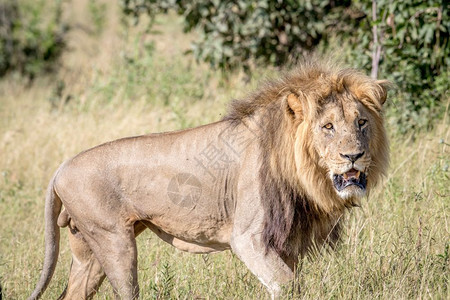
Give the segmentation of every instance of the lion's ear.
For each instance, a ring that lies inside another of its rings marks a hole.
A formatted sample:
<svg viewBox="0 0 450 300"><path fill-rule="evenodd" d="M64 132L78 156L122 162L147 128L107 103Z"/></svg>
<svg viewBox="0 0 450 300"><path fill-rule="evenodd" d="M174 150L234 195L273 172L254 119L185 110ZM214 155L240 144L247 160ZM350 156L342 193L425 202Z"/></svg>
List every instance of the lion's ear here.
<svg viewBox="0 0 450 300"><path fill-rule="evenodd" d="M303 109L299 99L298 96L292 93L287 96L287 104L290 111L295 117L296 118L302 120L303 118Z"/></svg>
<svg viewBox="0 0 450 300"><path fill-rule="evenodd" d="M380 89L381 91L379 97L380 104L383 105L385 102L387 98L387 94L388 90L392 87L392 84L387 80L377 80L376 83L381 89Z"/></svg>

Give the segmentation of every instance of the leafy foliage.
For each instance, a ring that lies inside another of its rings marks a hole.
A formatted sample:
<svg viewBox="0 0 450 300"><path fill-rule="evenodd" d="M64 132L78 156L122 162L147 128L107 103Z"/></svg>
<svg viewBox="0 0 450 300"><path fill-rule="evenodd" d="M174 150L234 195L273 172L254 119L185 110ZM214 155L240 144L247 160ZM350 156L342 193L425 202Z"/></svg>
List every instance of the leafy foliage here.
<svg viewBox="0 0 450 300"><path fill-rule="evenodd" d="M17 70L26 75L32 78L42 71L50 71L61 54L65 47L64 36L67 29L61 22L61 1L55 1L54 6L44 5L44 0L34 1L17 1L8 0L0 2L0 77L11 70Z"/></svg>
<svg viewBox="0 0 450 300"><path fill-rule="evenodd" d="M441 1L431 0L426 1L414 0L395 1L385 0L377 0L376 20L372 20L372 1L359 1L356 5L367 15L361 22L356 35L349 37L353 46L354 57L359 57L361 65L370 71L371 65L371 49L375 46L370 31L373 25L377 25L379 42L382 50L380 65L380 76L388 79L396 84L398 92L391 112L403 126L399 130L405 131L414 127L426 127L431 125L432 118L443 112L443 107L440 103L449 89L449 83L450 73L448 69L450 60L449 51L449 35L450 25L448 4L444 6Z"/></svg>
<svg viewBox="0 0 450 300"><path fill-rule="evenodd" d="M449 89L449 32L450 28L449 13L449 4L436 0L410 0L398 1L386 0L322 1L318 0L296 1L258 0L254 1L234 0L200 0L196 1L178 0L123 0L125 13L132 15L137 19L144 13L153 18L159 13L174 9L184 17L184 28L187 32L197 28L201 34L194 44L192 51L197 60L209 63L212 67L227 70L241 67L248 71L251 66L259 62L278 65L296 61L300 57L320 46L326 52L333 50L341 50L342 44L349 45L351 54L346 58L349 63L359 68L366 68L370 73L374 59L373 48L380 47L380 57L375 60L375 66L379 66L378 76L391 80L398 88L390 111L399 127L400 131L406 131L415 127L429 127L432 119L445 111L442 101ZM330 45L330 40L338 41L338 45ZM376 40L373 31L375 25L377 34Z"/></svg>
<svg viewBox="0 0 450 300"><path fill-rule="evenodd" d="M213 67L226 70L243 66L246 70L255 61L277 65L290 61L294 61L315 47L327 33L328 28L335 27L336 22L344 24L345 20L345 9L350 5L351 1L324 1L320 0L302 1L280 1L260 0L256 1L210 0L195 1L153 0L124 0L125 13L133 15L138 18L140 14L145 13L153 17L158 13L165 12L171 8L176 9L178 13L184 15L184 30L190 31L197 27L201 34L198 40L194 43L193 50L195 57L199 60L207 62Z"/></svg>

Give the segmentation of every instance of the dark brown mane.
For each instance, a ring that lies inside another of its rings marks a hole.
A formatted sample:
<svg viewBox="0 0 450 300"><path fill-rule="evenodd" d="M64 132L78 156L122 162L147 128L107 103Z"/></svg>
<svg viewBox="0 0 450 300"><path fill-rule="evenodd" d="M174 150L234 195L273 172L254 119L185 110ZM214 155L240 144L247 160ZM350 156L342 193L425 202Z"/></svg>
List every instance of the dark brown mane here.
<svg viewBox="0 0 450 300"><path fill-rule="evenodd" d="M381 105L374 98L383 99L385 90L368 77L352 69L341 69L330 64L314 61L303 64L291 72L284 74L281 79L266 82L244 100L234 100L230 105L229 112L224 119L234 122L261 117L260 126L262 134L258 137L262 152L259 174L261 185L261 195L265 213L265 217L262 240L267 250L274 250L283 257L291 257L306 253L313 244L333 243L338 240L340 229L339 220L348 205L331 193L315 193L316 197L308 196L298 180L295 162L293 141L296 137L297 126L304 126L303 148L307 149L309 131L307 121L296 125L289 117L289 111L284 105L287 96L292 93L302 98L309 109L307 119L311 120L318 112L322 102L332 93L351 88L353 93L357 95L358 99L377 114L381 111ZM305 186L311 189L327 189L326 174L315 163L315 158L312 153L305 152L300 155L307 157L312 174L308 180L313 186Z"/></svg>
<svg viewBox="0 0 450 300"><path fill-rule="evenodd" d="M283 257L291 257L305 254L310 247L315 243L322 243L326 240L332 244L338 239L340 227L334 219L320 211L314 203L303 193L287 179L279 175L284 173L283 167L278 163L278 170L273 170L270 164L272 152L268 149L277 149L282 142L282 137L279 133L279 126L283 123L282 116L283 112L278 108L278 112L271 111L272 120L267 122L267 126L264 130L265 134L260 138L260 144L263 149L259 174L261 182L261 198L265 212L264 229L263 227L262 239L267 251L271 249L275 251Z"/></svg>
<svg viewBox="0 0 450 300"><path fill-rule="evenodd" d="M229 113L224 119L237 122L245 118L251 117L259 113L271 117L267 121L262 123L261 129L264 134L260 135L260 144L262 151L261 164L259 172L261 183L261 198L265 211L265 218L262 239L267 251L272 249L283 257L290 257L305 253L313 242L313 237L322 243L327 239L333 242L337 240L339 233L339 226L334 222L330 223L329 217L320 212L315 205L290 182L281 176L284 168L281 162L277 162L278 170L273 170L270 164L273 151L283 144L284 135L280 133L280 129L287 125L284 111L281 102L286 95L297 90L324 72L317 64L311 63L283 76L282 79L267 81L253 93L243 100L235 100L231 103ZM316 223L326 223L326 237L317 227ZM330 234L332 228L336 229Z"/></svg>

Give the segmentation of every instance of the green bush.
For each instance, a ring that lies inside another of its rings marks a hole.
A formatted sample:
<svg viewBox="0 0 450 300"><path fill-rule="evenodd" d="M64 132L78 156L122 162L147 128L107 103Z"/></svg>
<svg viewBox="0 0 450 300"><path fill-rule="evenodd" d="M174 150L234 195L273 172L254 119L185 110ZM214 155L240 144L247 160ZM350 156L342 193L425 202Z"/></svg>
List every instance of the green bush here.
<svg viewBox="0 0 450 300"><path fill-rule="evenodd" d="M41 0L37 1L25 1L3 0L0 4L0 76L6 75L7 71L16 70L33 79L38 73L52 71L65 46L64 35L68 28L62 24L61 17L61 1L57 0L52 5L48 5L48 1Z"/></svg>
<svg viewBox="0 0 450 300"><path fill-rule="evenodd" d="M448 44L450 23L449 18L449 5L439 0L409 0L397 1L387 0L323 1L319 0L297 1L257 0L253 1L235 0L200 0L196 1L178 0L123 0L125 13L133 16L138 19L141 14L148 14L152 19L158 14L173 9L184 17L184 29L189 32L195 28L201 33L195 42L192 52L197 60L207 62L213 67L228 70L239 67L248 70L254 64L259 62L277 65L288 63L295 63L297 59L320 46L324 52L341 50L343 45L348 45L347 62L356 67L366 69L369 74L372 70L374 48L380 47L378 63L378 76L392 81L397 87L389 112L403 132L412 128L430 126L432 119L444 112L442 102L449 88L449 49ZM377 42L375 42L373 30L376 25ZM339 45L330 45L331 40L338 41ZM373 20L373 12L377 14Z"/></svg>
<svg viewBox="0 0 450 300"><path fill-rule="evenodd" d="M179 1L171 0L124 0L124 12L138 18L140 14L146 14L152 17L171 8L175 9L179 14L184 16L184 31L190 31L195 28L199 29L201 35L198 40L194 43L192 51L197 60L208 62L212 67L227 70L239 67L247 69L255 62L269 63L275 65L280 65L290 61L296 61L299 57L312 50L321 40L330 28L335 29L337 24L341 27L346 23L348 16L347 9L351 1L314 0L306 1L279 1L261 0L253 1L213 0L191 1L183 0Z"/></svg>
<svg viewBox="0 0 450 300"><path fill-rule="evenodd" d="M379 77L386 78L395 83L397 92L391 105L390 114L394 115L396 120L400 124L399 129L402 133L414 127L429 127L432 123L433 118L443 113L445 108L442 102L449 88L449 82L450 74L448 68L450 60L449 51L449 36L450 24L448 4L435 0L407 0L399 1L377 0L376 20L372 20L372 1L364 1L357 1L355 5L366 15L360 23L355 35L349 36L350 42L353 47L353 57L359 60L359 67L365 67L370 73L372 60L372 50L374 46L372 30L373 26L377 26L379 43L381 47Z"/></svg>

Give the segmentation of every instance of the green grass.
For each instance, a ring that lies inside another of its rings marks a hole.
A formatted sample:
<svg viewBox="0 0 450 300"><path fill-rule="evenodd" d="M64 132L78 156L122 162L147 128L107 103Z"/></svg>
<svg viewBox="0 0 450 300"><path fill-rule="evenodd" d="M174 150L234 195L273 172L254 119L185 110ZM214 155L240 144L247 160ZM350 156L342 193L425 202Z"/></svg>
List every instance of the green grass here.
<svg viewBox="0 0 450 300"><path fill-rule="evenodd" d="M157 49L167 47L164 34L154 40L154 50L136 42L136 35L129 35L128 44L112 55L112 65L92 69L90 63L97 59L94 55L83 68L83 76L74 79L65 73L57 75L65 84L64 92L55 92L55 78L39 79L29 88L17 78L9 77L0 82L0 280L4 299L25 299L31 292L39 276L44 254L43 226L44 196L48 181L60 163L80 151L103 142L125 136L177 129L203 124L220 119L230 99L242 96L255 87L258 80L266 74L273 74L273 70L261 69L248 84L238 73L225 80L218 73L197 65L179 53L170 56ZM293 285L300 288L300 293L287 286L285 299L449 299L449 265L450 248L449 220L450 204L449 155L450 129L448 120L436 120L434 130L403 136L390 132L392 164L385 184L362 202L362 207L351 210L346 218L343 239L335 251L323 250L305 259L299 267L300 271ZM164 243L149 231L138 237L139 259L139 281L142 299L256 299L267 298L266 291L258 281L230 251L207 256L183 253ZM57 270L43 299L56 299L66 284L71 259L65 230L62 230L61 249ZM114 299L109 283L105 281L95 299ZM165 22L164 30L172 32L177 25L171 20ZM82 57L75 57L74 61L84 61Z"/></svg>

